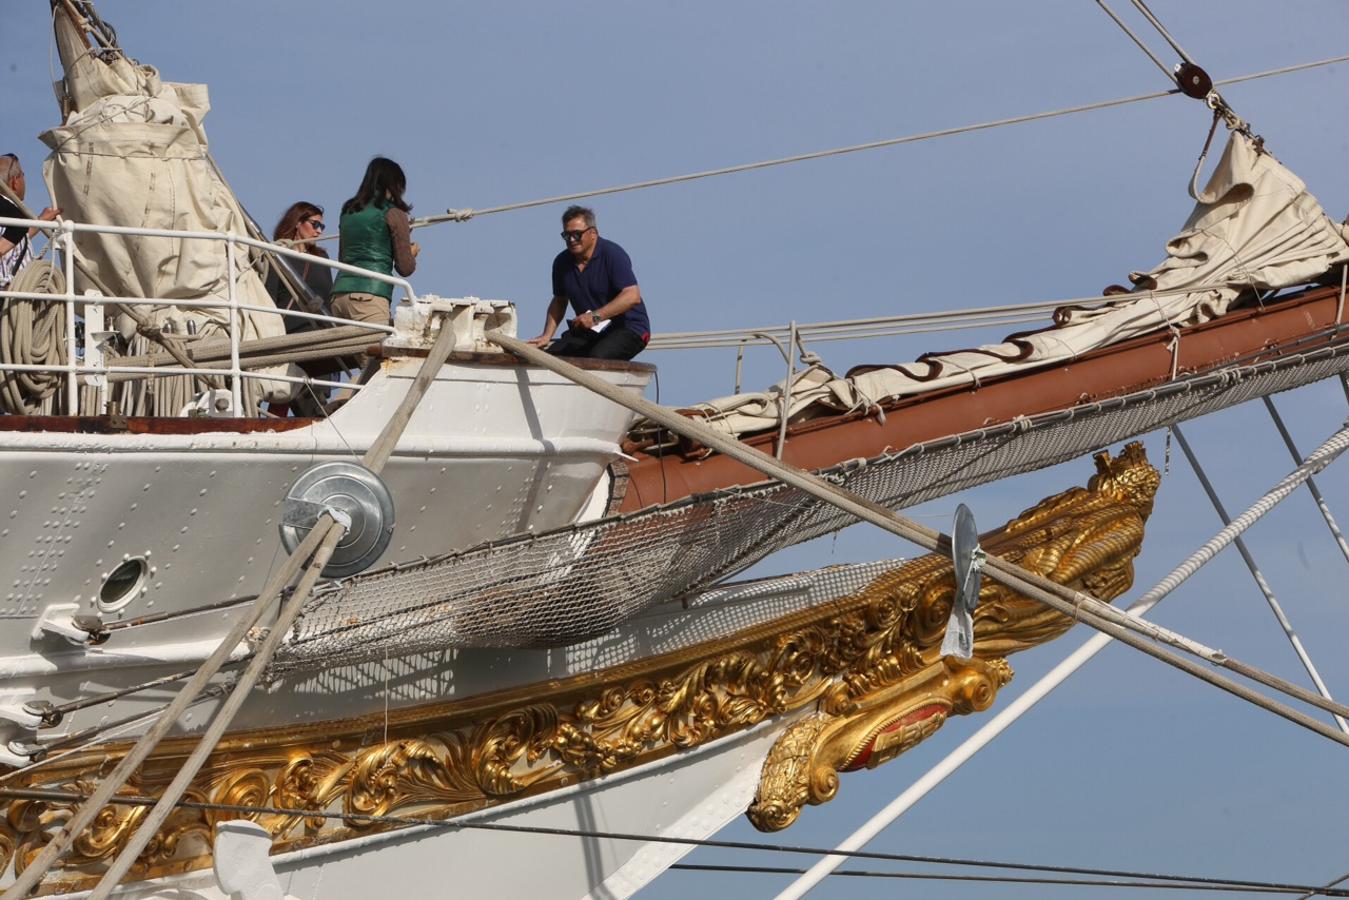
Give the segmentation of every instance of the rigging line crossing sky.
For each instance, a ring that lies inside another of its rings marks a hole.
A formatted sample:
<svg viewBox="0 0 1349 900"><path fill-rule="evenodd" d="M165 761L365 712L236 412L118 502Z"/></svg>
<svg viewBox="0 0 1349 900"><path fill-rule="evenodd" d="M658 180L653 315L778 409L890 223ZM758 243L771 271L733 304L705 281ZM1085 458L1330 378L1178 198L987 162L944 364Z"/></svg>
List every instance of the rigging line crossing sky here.
<svg viewBox="0 0 1349 900"><path fill-rule="evenodd" d="M1188 53L1184 49L1165 27L1143 0L1132 0L1133 4L1148 20L1163 38L1184 61L1196 66L1197 64L1193 57Z"/></svg>
<svg viewBox="0 0 1349 900"><path fill-rule="evenodd" d="M1112 635L1098 631L1009 704L838 845L838 851L857 851L869 843L914 805L1112 642ZM1345 434L1342 429L1316 449L1294 470L1186 559L1125 610L1126 615L1140 619L1278 503L1289 496L1309 477L1325 468L1344 451L1343 446L1332 455L1326 451L1333 440ZM840 854L825 857L776 896L778 900L798 900L840 865L845 857ZM1349 380L1345 380L1345 390L1349 395Z"/></svg>
<svg viewBox="0 0 1349 900"><path fill-rule="evenodd" d="M1151 889L1172 891L1181 890L1205 892L1223 892L1293 894L1303 889L1296 887L1276 887L1258 888L1239 885L1173 882L1152 882L1140 880L1079 879L1017 876L996 876L948 873L892 872L873 870L842 869L831 872L830 876L928 881L967 882L1008 885L1034 884L1038 885L1108 887L1141 890ZM782 874L802 874L807 870L797 867L784 867L674 863L669 868L674 870L709 873ZM1327 896L1341 896L1335 892Z"/></svg>
<svg viewBox="0 0 1349 900"><path fill-rule="evenodd" d="M481 216L681 183L912 143L1143 102L1182 93L1178 88L1035 113L841 147L620 185L478 209L449 210L445 214L412 219L411 228L418 228L445 222L462 222ZM1302 71L1349 61L1349 54L1213 81L1214 86L1235 84ZM336 235L317 238L317 241L334 240Z"/></svg>
<svg viewBox="0 0 1349 900"><path fill-rule="evenodd" d="M1333 698L1320 673L1303 644L1290 620L1277 599L1246 544L1241 537L1236 537L1234 544L1297 656L1320 695L1328 700ZM1172 425L1172 431L1188 462L1199 480L1224 526L1231 525L1231 520L1197 455L1186 438L1180 425ZM1349 735L1349 724L1341 714L1335 713L1334 718L1341 730Z"/></svg>
<svg viewBox="0 0 1349 900"><path fill-rule="evenodd" d="M1105 0L1096 0L1098 5L1157 67L1169 81L1176 84L1176 78L1160 58L1156 56L1140 37L1106 4Z"/></svg>
<svg viewBox="0 0 1349 900"><path fill-rule="evenodd" d="M998 860L867 851L843 852L820 847L681 837L664 834L646 834L603 830L425 818L349 811L318 810L178 799L174 808L253 815L266 814L361 821L373 824L424 826L445 830L481 830L563 837L596 838L817 856L840 856L877 861L914 863L1123 878L1147 879L1157 882L1174 882L1191 887L1202 885L1229 886L1238 889L1292 892L1310 889L1309 885L1263 880L1187 875L1041 863L1010 862ZM18 788L0 790L0 797L40 800L85 801L89 794L74 791ZM110 805L151 806L159 801L155 796L115 795L108 801ZM1349 896L1349 890L1331 891L1328 896Z"/></svg>

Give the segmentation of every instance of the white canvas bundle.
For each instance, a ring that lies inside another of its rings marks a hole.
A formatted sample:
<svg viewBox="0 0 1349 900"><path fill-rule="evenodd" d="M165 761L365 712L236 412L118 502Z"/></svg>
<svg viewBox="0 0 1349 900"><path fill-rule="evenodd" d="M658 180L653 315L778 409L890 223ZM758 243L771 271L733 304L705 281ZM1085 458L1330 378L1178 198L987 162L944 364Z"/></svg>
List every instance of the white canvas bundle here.
<svg viewBox="0 0 1349 900"><path fill-rule="evenodd" d="M65 69L65 123L40 135L52 152L43 165L47 188L65 217L77 222L246 235L245 216L235 197L212 166L202 122L210 106L205 85L164 83L155 70L117 55L103 59L93 55L65 16L55 18L58 46ZM84 263L114 296L228 301L230 280L225 242L79 232L75 240ZM181 335L188 320L195 321L201 334L227 333L230 314L228 308L138 308L157 325L172 319ZM236 246L235 297L239 305L274 308L246 247ZM243 340L284 334L283 319L273 314L240 312Z"/></svg>
<svg viewBox="0 0 1349 900"><path fill-rule="evenodd" d="M1266 290L1302 284L1349 258L1349 244L1298 177L1242 134L1234 131L1206 187L1194 197L1196 204L1180 233L1166 244L1167 258L1148 273L1134 273L1135 281L1151 277L1157 287L1089 308L1057 309L1054 328L1032 335L843 378L816 364L794 377L789 394L789 419L798 421L874 405L878 401L961 385L1064 360L1165 327L1183 328L1221 316L1244 289ZM736 435L777 427L784 387L780 382L765 391L740 394L692 407L712 426Z"/></svg>

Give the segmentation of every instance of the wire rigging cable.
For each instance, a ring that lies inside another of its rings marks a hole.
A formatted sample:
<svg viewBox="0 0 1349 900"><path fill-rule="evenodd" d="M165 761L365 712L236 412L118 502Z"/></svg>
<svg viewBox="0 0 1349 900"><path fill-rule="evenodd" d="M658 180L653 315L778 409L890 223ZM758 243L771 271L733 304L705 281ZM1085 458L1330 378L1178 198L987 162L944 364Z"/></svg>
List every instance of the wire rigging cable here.
<svg viewBox="0 0 1349 900"><path fill-rule="evenodd" d="M704 848L827 856L883 861L1015 870L1175 883L1195 889L1203 885L1221 889L1292 893L1314 889L1328 896L1349 897L1349 890L1324 890L1307 885L1259 880L1221 878L1059 865L869 851L840 851L805 845L783 845L760 842L694 838L592 829L525 825L457 819L451 820L361 813L353 811L308 810L286 807L179 800L174 804L175 808L251 816L267 815L363 822L373 824L425 827L441 830L478 830L510 833L666 844ZM61 790L0 788L0 798L69 802L87 799L87 794ZM159 798L122 795L109 798L111 805L152 806Z"/></svg>
<svg viewBox="0 0 1349 900"><path fill-rule="evenodd" d="M830 872L831 876L932 881L963 882L1012 885L1025 884L1060 886L1110 887L1115 888L1285 894L1296 894L1301 889L1293 887L1277 887L1259 888L1242 885L1208 884L1131 880L1081 879L967 874L843 869ZM804 874L807 870L797 867L780 867L716 864L676 863L668 867L673 870L704 872L757 874Z"/></svg>
<svg viewBox="0 0 1349 900"><path fill-rule="evenodd" d="M414 219L411 224L413 228L453 221L460 222L490 214L530 208L744 172L934 139L1143 102L1182 93L1178 87L1167 90L1096 102L1049 111L1034 113L835 148L620 185L478 209L450 209L445 214ZM1214 81L1214 85L1230 85L1312 69L1349 61L1348 54L1312 62L1277 68ZM335 234L319 240L334 240Z"/></svg>

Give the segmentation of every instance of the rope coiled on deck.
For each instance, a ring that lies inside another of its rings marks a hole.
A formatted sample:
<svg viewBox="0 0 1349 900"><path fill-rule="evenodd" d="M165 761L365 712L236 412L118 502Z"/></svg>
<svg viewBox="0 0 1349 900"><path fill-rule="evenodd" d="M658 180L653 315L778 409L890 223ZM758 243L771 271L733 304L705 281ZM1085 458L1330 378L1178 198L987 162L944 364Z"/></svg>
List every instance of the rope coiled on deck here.
<svg viewBox="0 0 1349 900"><path fill-rule="evenodd" d="M65 336L67 310L65 303L32 299L8 299L0 313L0 362L8 364L64 366L67 362ZM9 414L52 414L63 374L53 371L18 371L0 370L0 409ZM11 291L24 293L64 294L66 288L63 274L47 260L37 260L22 268L9 287Z"/></svg>

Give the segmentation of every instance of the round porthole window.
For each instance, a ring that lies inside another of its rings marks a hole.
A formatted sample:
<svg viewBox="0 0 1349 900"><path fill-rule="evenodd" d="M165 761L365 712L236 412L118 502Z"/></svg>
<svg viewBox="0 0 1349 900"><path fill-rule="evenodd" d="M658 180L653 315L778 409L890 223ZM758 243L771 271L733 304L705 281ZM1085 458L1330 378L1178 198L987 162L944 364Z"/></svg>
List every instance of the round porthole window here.
<svg viewBox="0 0 1349 900"><path fill-rule="evenodd" d="M113 570L105 579L99 593L98 605L102 611L113 611L121 608L131 601L141 589L148 573L148 563L143 557L135 557L124 561Z"/></svg>

